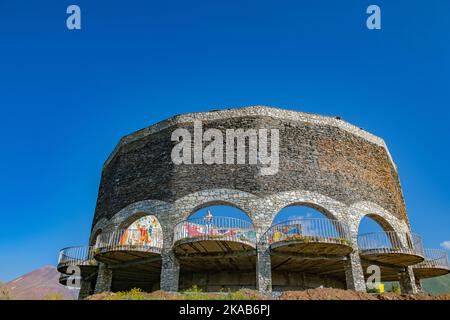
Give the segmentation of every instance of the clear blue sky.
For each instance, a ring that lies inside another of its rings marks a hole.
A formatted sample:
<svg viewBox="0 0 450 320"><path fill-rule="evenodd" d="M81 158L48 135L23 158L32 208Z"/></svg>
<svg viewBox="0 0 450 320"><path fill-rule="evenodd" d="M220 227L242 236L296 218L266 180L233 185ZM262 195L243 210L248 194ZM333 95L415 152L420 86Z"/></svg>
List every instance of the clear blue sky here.
<svg viewBox="0 0 450 320"><path fill-rule="evenodd" d="M44 265L55 264L59 248L87 243L95 205L102 164L122 136L178 113L261 104L333 116L337 115L385 139L398 166L412 228L424 237L426 246L438 247L441 242L450 239L449 107L450 89L450 2L446 0L418 1L264 1L229 0L225 1L152 1L148 0L110 1L41 1L0 1L0 64L1 156L0 280L5 281ZM82 31L68 31L65 25L66 7L77 3L82 9ZM365 26L367 5L379 4L382 11L382 31L369 31Z"/></svg>

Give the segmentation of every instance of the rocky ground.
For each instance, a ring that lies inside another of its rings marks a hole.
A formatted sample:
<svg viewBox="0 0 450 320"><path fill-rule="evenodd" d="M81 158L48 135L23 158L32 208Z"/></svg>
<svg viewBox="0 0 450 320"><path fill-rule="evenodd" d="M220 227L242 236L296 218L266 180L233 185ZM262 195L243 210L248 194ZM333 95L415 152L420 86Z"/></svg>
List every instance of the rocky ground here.
<svg viewBox="0 0 450 320"><path fill-rule="evenodd" d="M264 295L260 294L256 291L252 290L242 290L231 293L210 293L196 292L170 293L159 291L151 293L147 293L137 290L133 290L129 292L113 293L104 293L93 295L87 298L89 300L450 300L450 294L440 295L421 294L409 295L401 295L393 293L371 294L346 290L327 288L313 289L302 291L288 291L280 294Z"/></svg>

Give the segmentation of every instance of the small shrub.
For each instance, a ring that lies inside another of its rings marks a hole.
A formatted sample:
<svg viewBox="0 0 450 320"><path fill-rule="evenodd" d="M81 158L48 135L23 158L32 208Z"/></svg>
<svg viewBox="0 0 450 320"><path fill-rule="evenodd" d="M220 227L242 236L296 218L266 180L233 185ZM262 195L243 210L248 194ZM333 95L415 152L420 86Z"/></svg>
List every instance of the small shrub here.
<svg viewBox="0 0 450 320"><path fill-rule="evenodd" d="M182 298L186 300L204 300L206 295L201 293L203 290L196 285L193 285L192 287L183 291L183 293Z"/></svg>
<svg viewBox="0 0 450 320"><path fill-rule="evenodd" d="M391 289L393 293L400 294L401 294L401 291L400 287L397 283L393 283L392 285L392 289Z"/></svg>
<svg viewBox="0 0 450 320"><path fill-rule="evenodd" d="M133 288L132 290L128 291L122 291L106 297L105 300L146 300L146 299L141 289L137 288Z"/></svg>
<svg viewBox="0 0 450 320"><path fill-rule="evenodd" d="M55 294L53 293L49 293L44 296L44 300L64 300L64 298L63 294L59 293Z"/></svg>

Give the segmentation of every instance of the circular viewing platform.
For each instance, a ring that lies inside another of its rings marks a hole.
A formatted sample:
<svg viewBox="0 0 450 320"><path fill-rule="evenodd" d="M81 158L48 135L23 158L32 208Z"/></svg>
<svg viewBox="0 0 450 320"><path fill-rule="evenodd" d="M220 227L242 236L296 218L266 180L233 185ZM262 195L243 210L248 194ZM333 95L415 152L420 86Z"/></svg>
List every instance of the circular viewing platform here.
<svg viewBox="0 0 450 320"><path fill-rule="evenodd" d="M326 219L314 219L304 218L306 219L290 220L273 225L265 234L264 239L270 246L272 253L297 254L328 255L336 255L345 256L353 251L351 239L346 226L336 220Z"/></svg>
<svg viewBox="0 0 450 320"><path fill-rule="evenodd" d="M445 250L435 249L425 249L425 260L418 264L413 266L414 276L419 279L424 279L434 277L442 276L450 273L450 265L449 265L447 252Z"/></svg>
<svg viewBox="0 0 450 320"><path fill-rule="evenodd" d="M358 236L358 245L361 257L366 260L394 266L399 266L404 267L414 265L423 261L424 261L424 255L422 241L421 237L416 234L394 232L393 230L388 232L381 232L369 233Z"/></svg>
<svg viewBox="0 0 450 320"><path fill-rule="evenodd" d="M57 269L59 273L67 274L69 266L75 266L79 267L81 272L82 276L87 276L91 274L96 271L97 267L97 262L94 258L94 248L90 246L78 246L76 247L69 247L65 248L60 251L58 260Z"/></svg>
<svg viewBox="0 0 450 320"><path fill-rule="evenodd" d="M218 217L189 219L181 222L175 227L174 234L174 244L175 250L178 254L201 253L221 253L252 250L256 248L256 232L254 226L248 221L243 220L230 217L220 216L216 216Z"/></svg>
<svg viewBox="0 0 450 320"><path fill-rule="evenodd" d="M153 257L160 257L161 251L162 251L163 241L162 233L160 229L122 229L100 234L97 239L94 251L95 259L108 264L113 264Z"/></svg>

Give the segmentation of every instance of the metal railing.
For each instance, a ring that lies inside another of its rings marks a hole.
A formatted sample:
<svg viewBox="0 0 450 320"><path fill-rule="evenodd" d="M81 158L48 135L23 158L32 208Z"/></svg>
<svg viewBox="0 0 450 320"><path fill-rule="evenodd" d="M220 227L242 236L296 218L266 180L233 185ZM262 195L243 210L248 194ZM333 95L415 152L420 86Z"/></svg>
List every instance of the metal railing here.
<svg viewBox="0 0 450 320"><path fill-rule="evenodd" d="M154 228L152 229L121 229L100 234L97 238L95 248L95 253L114 251L138 251L160 253L163 246L163 241L162 230Z"/></svg>
<svg viewBox="0 0 450 320"><path fill-rule="evenodd" d="M413 266L415 268L435 268L446 269L450 270L450 265L449 265L447 252L445 250L437 249L426 249L424 250L425 256L425 260L422 262L418 264Z"/></svg>
<svg viewBox="0 0 450 320"><path fill-rule="evenodd" d="M94 248L90 246L78 246L76 247L68 247L61 250L59 254L58 262L58 266L67 266L71 265L84 266L95 266L98 264L94 258Z"/></svg>
<svg viewBox="0 0 450 320"><path fill-rule="evenodd" d="M343 244L351 247L352 243L348 228L337 220L314 218L305 218L303 219L298 219L285 221L271 226L261 239L270 245L277 243L287 242L320 243L326 243Z"/></svg>
<svg viewBox="0 0 450 320"><path fill-rule="evenodd" d="M235 218L222 216L217 216L209 219L203 218L196 218L183 221L176 225L174 231L174 243L183 240L183 241L196 240L221 240L243 242L253 245L256 245L256 230L251 222Z"/></svg>
<svg viewBox="0 0 450 320"><path fill-rule="evenodd" d="M360 252L364 254L377 253L401 253L424 256L423 246L421 237L419 235L411 233L402 233L391 231L385 232L378 232L363 234L358 236L358 245Z"/></svg>

